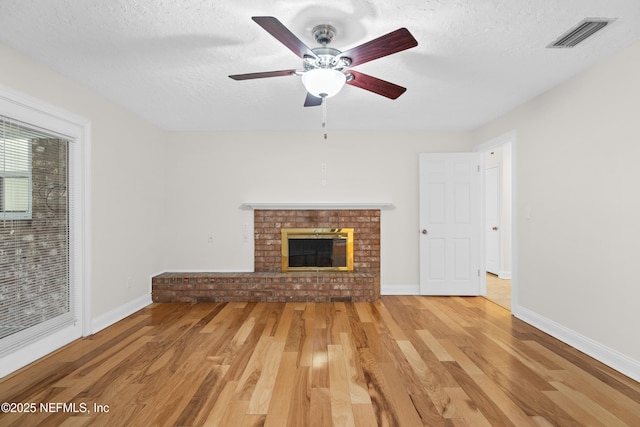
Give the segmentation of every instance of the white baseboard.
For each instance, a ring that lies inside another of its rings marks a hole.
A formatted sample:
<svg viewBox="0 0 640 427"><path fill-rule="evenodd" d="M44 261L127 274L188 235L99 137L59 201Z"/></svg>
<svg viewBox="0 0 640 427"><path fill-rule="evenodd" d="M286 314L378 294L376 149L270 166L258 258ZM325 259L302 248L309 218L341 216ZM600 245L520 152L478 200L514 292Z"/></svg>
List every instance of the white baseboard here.
<svg viewBox="0 0 640 427"><path fill-rule="evenodd" d="M152 299L150 294L148 294L131 301L92 320L91 333L94 334L107 327L119 321L152 303Z"/></svg>
<svg viewBox="0 0 640 427"><path fill-rule="evenodd" d="M418 284L413 285L411 284L396 284L394 285L381 285L381 295L420 295L420 289Z"/></svg>
<svg viewBox="0 0 640 427"><path fill-rule="evenodd" d="M519 306L513 308L512 314L516 317L592 357L597 360L627 376L635 380L640 382L640 361L632 359L625 355L600 343L593 340L540 315L528 309Z"/></svg>

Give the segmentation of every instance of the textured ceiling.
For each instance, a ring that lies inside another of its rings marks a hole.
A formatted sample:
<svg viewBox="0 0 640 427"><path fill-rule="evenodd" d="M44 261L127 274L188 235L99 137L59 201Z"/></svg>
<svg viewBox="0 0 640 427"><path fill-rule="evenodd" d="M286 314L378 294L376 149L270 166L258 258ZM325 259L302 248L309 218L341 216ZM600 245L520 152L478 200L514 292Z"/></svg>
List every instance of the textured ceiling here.
<svg viewBox="0 0 640 427"><path fill-rule="evenodd" d="M252 0L217 1L213 0L0 0L0 42L50 67L164 129L179 131L249 130L318 130L322 119L322 107L303 108L305 92L299 77L284 77L234 82L227 75L302 67L300 59L249 18L262 15L275 16L310 47L317 47L310 33L313 26L329 22L339 31L331 46L343 51L401 27L407 27L420 44L415 48L363 64L354 69L408 88L406 93L394 101L348 85L328 103L328 127L335 130L473 130L640 39L640 0L401 0L387 1L355 0L323 1L287 0L275 2ZM547 45L586 17L618 18L613 24L574 49L546 49Z"/></svg>

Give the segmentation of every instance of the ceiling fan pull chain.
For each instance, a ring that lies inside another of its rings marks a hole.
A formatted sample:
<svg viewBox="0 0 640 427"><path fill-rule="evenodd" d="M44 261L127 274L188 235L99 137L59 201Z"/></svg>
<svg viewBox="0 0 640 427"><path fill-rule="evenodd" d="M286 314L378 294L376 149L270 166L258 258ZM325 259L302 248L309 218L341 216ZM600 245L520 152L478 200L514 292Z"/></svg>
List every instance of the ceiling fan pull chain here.
<svg viewBox="0 0 640 427"><path fill-rule="evenodd" d="M327 139L326 124L327 101L327 97L325 95L323 98L322 96L322 101L323 117L322 126L324 130L324 137L325 141Z"/></svg>

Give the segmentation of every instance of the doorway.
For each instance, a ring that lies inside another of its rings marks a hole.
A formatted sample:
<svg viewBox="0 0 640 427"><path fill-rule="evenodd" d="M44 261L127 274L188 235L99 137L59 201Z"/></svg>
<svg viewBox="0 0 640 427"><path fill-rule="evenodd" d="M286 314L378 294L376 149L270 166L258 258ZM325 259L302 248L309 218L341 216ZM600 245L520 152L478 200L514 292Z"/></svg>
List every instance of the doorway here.
<svg viewBox="0 0 640 427"><path fill-rule="evenodd" d="M486 293L485 298L493 302L510 311L511 311L512 288L511 279L503 279L492 273L486 272Z"/></svg>
<svg viewBox="0 0 640 427"><path fill-rule="evenodd" d="M513 144L515 137L515 131L483 144L479 149L482 153L484 169L484 217L486 293L485 297L491 301L511 311L513 297L512 279L512 218L513 196L512 192L513 174Z"/></svg>

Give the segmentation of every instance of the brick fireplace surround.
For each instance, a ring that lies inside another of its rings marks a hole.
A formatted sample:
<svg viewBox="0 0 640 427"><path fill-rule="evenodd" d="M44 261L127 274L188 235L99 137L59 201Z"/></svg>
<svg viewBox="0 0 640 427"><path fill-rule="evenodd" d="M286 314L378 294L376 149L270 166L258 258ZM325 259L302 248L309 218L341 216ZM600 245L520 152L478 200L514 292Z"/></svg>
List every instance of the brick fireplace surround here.
<svg viewBox="0 0 640 427"><path fill-rule="evenodd" d="M297 301L301 302L374 301L380 296L380 209L254 209L254 233L255 239L254 262L254 272L222 273L183 273L167 272L152 278L152 298L154 302L284 302ZM281 272L281 228L354 228L354 270L350 272Z"/></svg>

